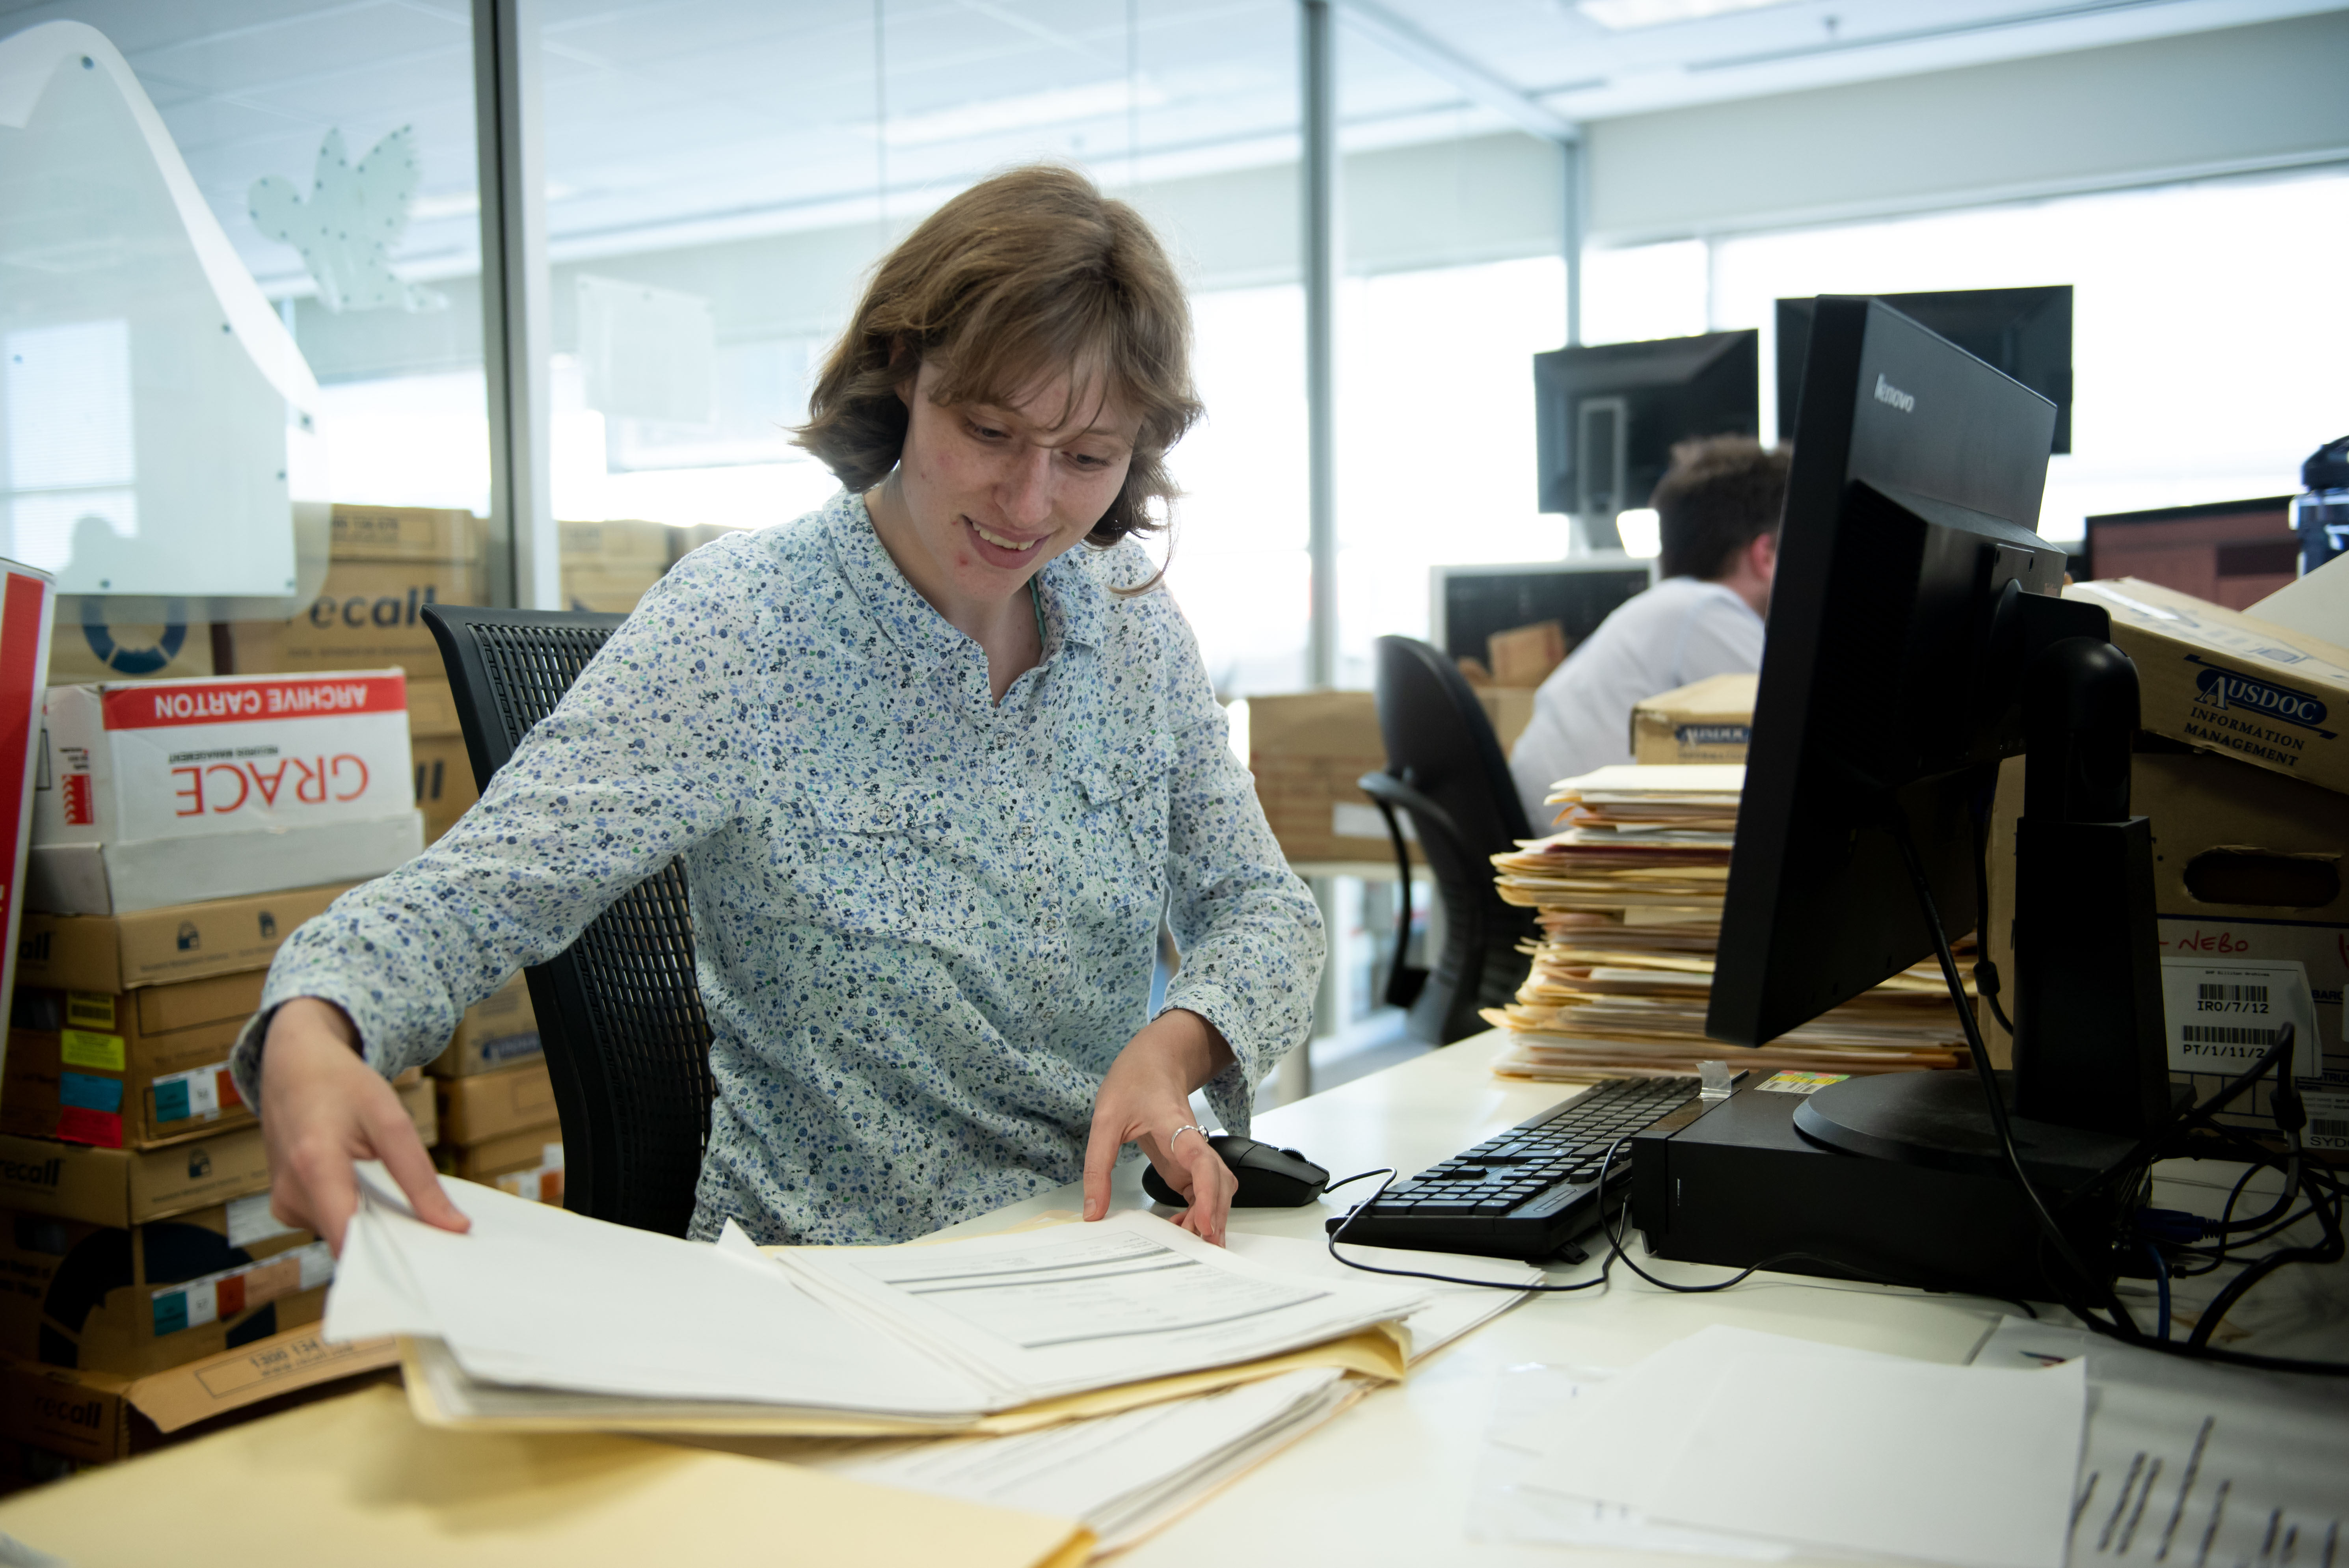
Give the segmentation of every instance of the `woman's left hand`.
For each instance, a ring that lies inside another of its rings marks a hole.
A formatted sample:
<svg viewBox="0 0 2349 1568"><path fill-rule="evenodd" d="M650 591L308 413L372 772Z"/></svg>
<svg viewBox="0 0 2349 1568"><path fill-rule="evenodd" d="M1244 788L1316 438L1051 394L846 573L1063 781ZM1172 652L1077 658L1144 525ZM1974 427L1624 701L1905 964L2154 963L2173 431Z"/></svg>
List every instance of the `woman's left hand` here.
<svg viewBox="0 0 2349 1568"><path fill-rule="evenodd" d="M1099 1220L1109 1212L1112 1172L1123 1145L1137 1141L1164 1181L1189 1200L1179 1225L1220 1246L1237 1180L1200 1131L1177 1131L1194 1122L1189 1095L1234 1062L1234 1055L1219 1032L1201 1016L1176 1008L1162 1015L1138 1033L1114 1061L1097 1093L1086 1155L1083 1182L1085 1220Z"/></svg>

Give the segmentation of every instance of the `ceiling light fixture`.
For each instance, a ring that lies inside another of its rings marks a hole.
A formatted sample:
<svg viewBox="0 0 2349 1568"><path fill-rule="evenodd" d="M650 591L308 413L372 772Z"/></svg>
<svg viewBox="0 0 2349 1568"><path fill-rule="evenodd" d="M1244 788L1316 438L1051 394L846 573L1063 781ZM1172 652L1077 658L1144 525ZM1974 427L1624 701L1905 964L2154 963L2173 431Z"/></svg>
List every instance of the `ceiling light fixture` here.
<svg viewBox="0 0 2349 1568"><path fill-rule="evenodd" d="M1613 31L1624 31L1703 19L1784 4L1786 0L1578 0L1577 9L1591 20Z"/></svg>

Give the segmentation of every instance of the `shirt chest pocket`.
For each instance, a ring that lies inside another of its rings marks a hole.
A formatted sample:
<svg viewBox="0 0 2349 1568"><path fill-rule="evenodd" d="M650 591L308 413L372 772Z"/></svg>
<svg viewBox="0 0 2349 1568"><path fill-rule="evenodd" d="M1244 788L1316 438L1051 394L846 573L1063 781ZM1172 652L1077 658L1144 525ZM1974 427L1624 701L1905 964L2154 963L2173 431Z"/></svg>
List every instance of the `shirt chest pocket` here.
<svg viewBox="0 0 2349 1568"><path fill-rule="evenodd" d="M1080 817L1070 846L1081 863L1072 869L1112 912L1121 914L1143 907L1154 913L1164 897L1174 753L1167 737L1154 735L1116 748L1102 748L1082 757L1075 769Z"/></svg>
<svg viewBox="0 0 2349 1568"><path fill-rule="evenodd" d="M793 903L817 923L841 931L905 934L939 917L941 894L950 899L944 814L932 799L912 788L873 788L863 790L812 791L812 813L806 832L776 842L777 870L793 889Z"/></svg>

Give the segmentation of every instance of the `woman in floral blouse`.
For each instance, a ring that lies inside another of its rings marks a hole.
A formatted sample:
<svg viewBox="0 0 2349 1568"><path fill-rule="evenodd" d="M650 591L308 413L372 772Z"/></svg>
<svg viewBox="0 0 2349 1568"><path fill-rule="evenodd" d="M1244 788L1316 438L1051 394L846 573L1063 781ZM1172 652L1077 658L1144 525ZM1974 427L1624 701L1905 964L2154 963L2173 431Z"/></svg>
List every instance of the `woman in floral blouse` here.
<svg viewBox="0 0 2349 1568"><path fill-rule="evenodd" d="M1088 1218L1107 1212L1111 1166L1132 1142L1191 1201L1182 1223L1219 1242L1235 1181L1192 1123L1189 1095L1202 1087L1225 1125L1244 1131L1256 1084L1305 1035L1324 951L1316 909L1268 830L1186 626L1138 542L1174 492L1164 457L1199 413L1187 374L1188 310L1165 254L1137 215L1069 170L1036 166L1000 175L949 201L885 260L816 385L800 437L845 488L809 517L731 536L691 554L654 588L462 820L419 859L347 895L285 943L233 1065L268 1140L275 1212L338 1243L356 1201L354 1161L379 1157L425 1219L464 1229L386 1080L438 1053L463 1008L566 945L621 892L683 855L718 1091L691 1233L712 1238L730 1217L764 1243L901 1241L1082 1177ZM1154 934L1164 911L1183 954L1162 1011L1149 1016Z"/></svg>

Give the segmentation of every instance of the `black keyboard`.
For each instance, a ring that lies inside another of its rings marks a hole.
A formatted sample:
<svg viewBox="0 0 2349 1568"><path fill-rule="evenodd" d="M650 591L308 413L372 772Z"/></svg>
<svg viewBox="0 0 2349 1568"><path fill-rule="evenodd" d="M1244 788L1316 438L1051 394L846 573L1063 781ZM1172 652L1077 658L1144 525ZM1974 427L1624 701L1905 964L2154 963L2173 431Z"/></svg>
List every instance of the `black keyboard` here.
<svg viewBox="0 0 2349 1568"><path fill-rule="evenodd" d="M1701 1079L1691 1075L1609 1080L1402 1182L1327 1227L1333 1235L1343 1223L1347 1243L1548 1261L1620 1204L1629 1191L1630 1151L1628 1142L1616 1151L1601 1194L1599 1176L1609 1147L1698 1098Z"/></svg>

